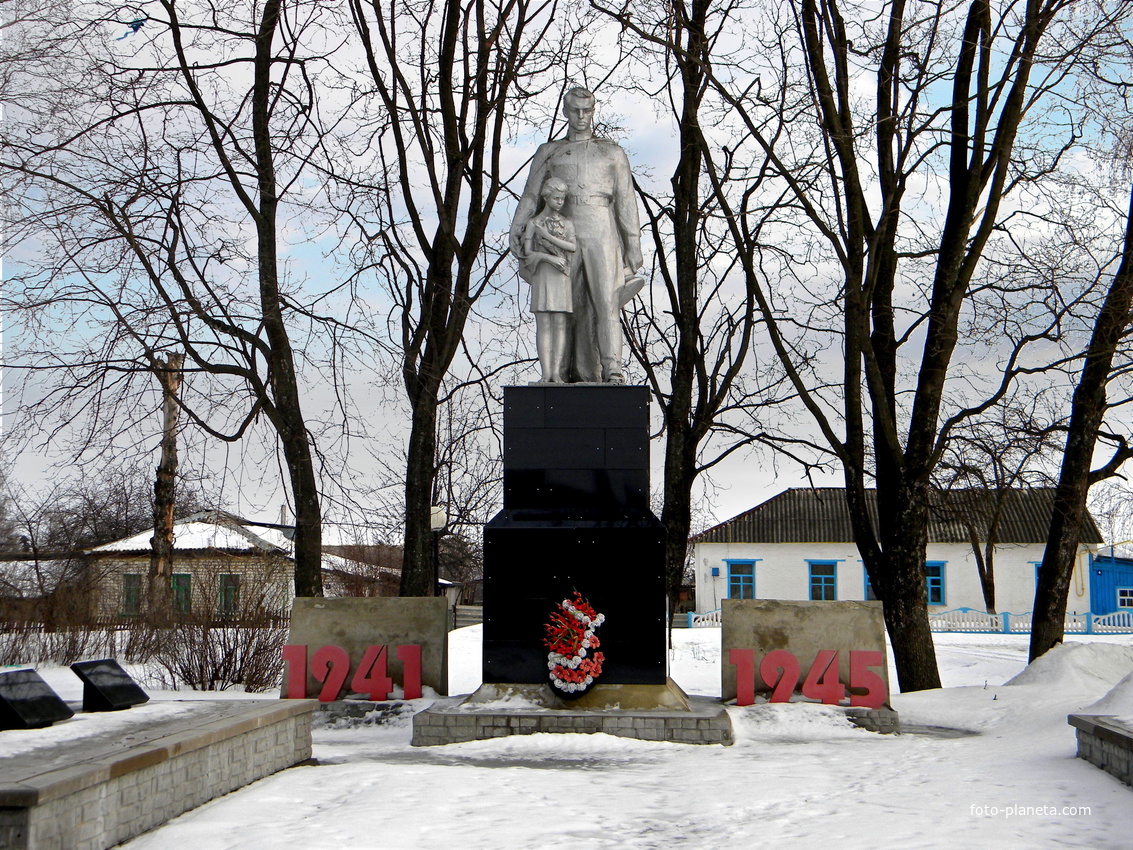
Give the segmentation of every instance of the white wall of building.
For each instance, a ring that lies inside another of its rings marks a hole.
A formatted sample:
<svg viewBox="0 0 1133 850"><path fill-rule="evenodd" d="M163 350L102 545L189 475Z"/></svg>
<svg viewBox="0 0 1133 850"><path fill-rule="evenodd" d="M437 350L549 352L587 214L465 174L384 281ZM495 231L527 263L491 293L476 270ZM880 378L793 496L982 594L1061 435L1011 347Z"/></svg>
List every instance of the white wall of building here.
<svg viewBox="0 0 1133 850"><path fill-rule="evenodd" d="M795 543L773 544L737 543L697 543L694 547L696 582L696 611L705 612L719 608L722 599L728 598L728 560L755 560L755 599L805 600L810 598L809 561L836 561L836 598L840 600L860 600L865 598L864 568L854 544L838 543ZM997 610L1001 612L1023 613L1032 610L1036 576L1035 564L1041 561L1044 546L1038 544L1022 545L1004 544L997 548L994 565ZM929 544L927 561L944 561L944 605L929 606L934 612L964 607L983 610L985 606L974 555L968 544ZM1081 547L1071 584L1067 613L1083 613L1089 610L1089 574L1087 549ZM720 574L712 576L714 567Z"/></svg>

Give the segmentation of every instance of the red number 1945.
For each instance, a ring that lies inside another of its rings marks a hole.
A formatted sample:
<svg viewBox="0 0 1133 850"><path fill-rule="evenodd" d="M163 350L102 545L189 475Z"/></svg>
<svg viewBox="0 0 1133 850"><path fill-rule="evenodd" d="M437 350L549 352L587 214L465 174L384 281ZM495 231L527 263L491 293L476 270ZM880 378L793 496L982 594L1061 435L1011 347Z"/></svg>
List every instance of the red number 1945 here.
<svg viewBox="0 0 1133 850"><path fill-rule="evenodd" d="M868 668L880 667L885 663L882 651L850 651L850 705L877 709L885 704L886 688L883 678ZM803 696L820 701L825 704L839 704L845 695L845 687L839 678L839 652L831 650L820 650L807 674L800 689ZM794 654L786 650L773 650L763 657L759 666L759 675L765 685L772 690L770 702L788 702L798 685L801 672L800 662ZM729 662L736 666L737 706L752 705L755 700L755 650L734 648L729 651Z"/></svg>

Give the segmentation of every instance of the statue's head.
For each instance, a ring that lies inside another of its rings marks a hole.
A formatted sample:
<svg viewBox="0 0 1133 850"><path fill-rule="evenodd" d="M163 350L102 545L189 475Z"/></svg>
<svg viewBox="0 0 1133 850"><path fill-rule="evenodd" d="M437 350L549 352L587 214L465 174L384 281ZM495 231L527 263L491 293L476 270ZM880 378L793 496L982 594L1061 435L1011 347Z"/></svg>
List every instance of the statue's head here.
<svg viewBox="0 0 1133 850"><path fill-rule="evenodd" d="M592 125L596 99L593 93L587 89L580 87L571 88L563 97L563 112L572 131L577 132L588 132L592 129Z"/></svg>
<svg viewBox="0 0 1133 850"><path fill-rule="evenodd" d="M545 198L552 194L561 195L565 195L568 191L568 185L562 179L555 177L550 177L544 182L540 192L540 196Z"/></svg>
<svg viewBox="0 0 1133 850"><path fill-rule="evenodd" d="M566 202L568 187L564 181L555 177L550 177L543 184L540 190L540 196L545 207L556 213L562 210Z"/></svg>

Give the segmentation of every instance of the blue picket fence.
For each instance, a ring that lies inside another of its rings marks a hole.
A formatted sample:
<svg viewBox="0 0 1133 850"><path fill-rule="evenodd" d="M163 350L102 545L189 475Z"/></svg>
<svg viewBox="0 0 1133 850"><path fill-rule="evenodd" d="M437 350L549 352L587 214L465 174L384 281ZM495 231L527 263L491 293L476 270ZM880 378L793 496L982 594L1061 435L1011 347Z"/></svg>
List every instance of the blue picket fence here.
<svg viewBox="0 0 1133 850"><path fill-rule="evenodd" d="M704 627L719 627L721 624L721 609L718 608L711 611L702 613L690 612L687 613L687 628Z"/></svg>
<svg viewBox="0 0 1133 850"><path fill-rule="evenodd" d="M929 618L932 630L938 632L985 633L1031 633L1032 612L1019 614L1004 612L992 615L977 609L959 608L953 610L930 614ZM1065 615L1064 632L1068 634L1133 634L1133 611L1117 611L1098 616L1090 612Z"/></svg>
<svg viewBox="0 0 1133 850"><path fill-rule="evenodd" d="M985 611L964 607L928 615L933 632L1029 634L1031 629L1031 612L1019 614L1007 612L989 614ZM1064 632L1070 634L1133 634L1133 610L1097 615L1090 613L1066 615ZM686 615L688 628L707 627L719 627L721 623L721 608L702 613L690 612Z"/></svg>

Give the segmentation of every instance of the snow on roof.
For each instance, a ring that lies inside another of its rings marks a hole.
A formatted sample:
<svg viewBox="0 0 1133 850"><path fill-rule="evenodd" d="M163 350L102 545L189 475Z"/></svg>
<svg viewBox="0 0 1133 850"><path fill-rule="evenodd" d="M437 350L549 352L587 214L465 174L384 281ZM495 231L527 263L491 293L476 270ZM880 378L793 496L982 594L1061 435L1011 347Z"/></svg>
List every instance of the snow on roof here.
<svg viewBox="0 0 1133 850"><path fill-rule="evenodd" d="M229 551L253 550L291 552L291 542L280 528L256 527L254 531L239 518L220 512L209 512L204 514L196 514L174 523L174 549L182 551L215 549ZM88 553L95 554L133 552L148 552L151 547L152 529L148 529L133 536L89 549Z"/></svg>
<svg viewBox="0 0 1133 850"><path fill-rule="evenodd" d="M293 551L293 538L283 529L250 524L244 526L248 533L274 547L289 552Z"/></svg>
<svg viewBox="0 0 1133 850"><path fill-rule="evenodd" d="M375 575L381 574L395 577L400 575L400 571L386 566L367 564L335 554L328 553L324 551L321 558L322 569L336 571L347 574L363 572Z"/></svg>

